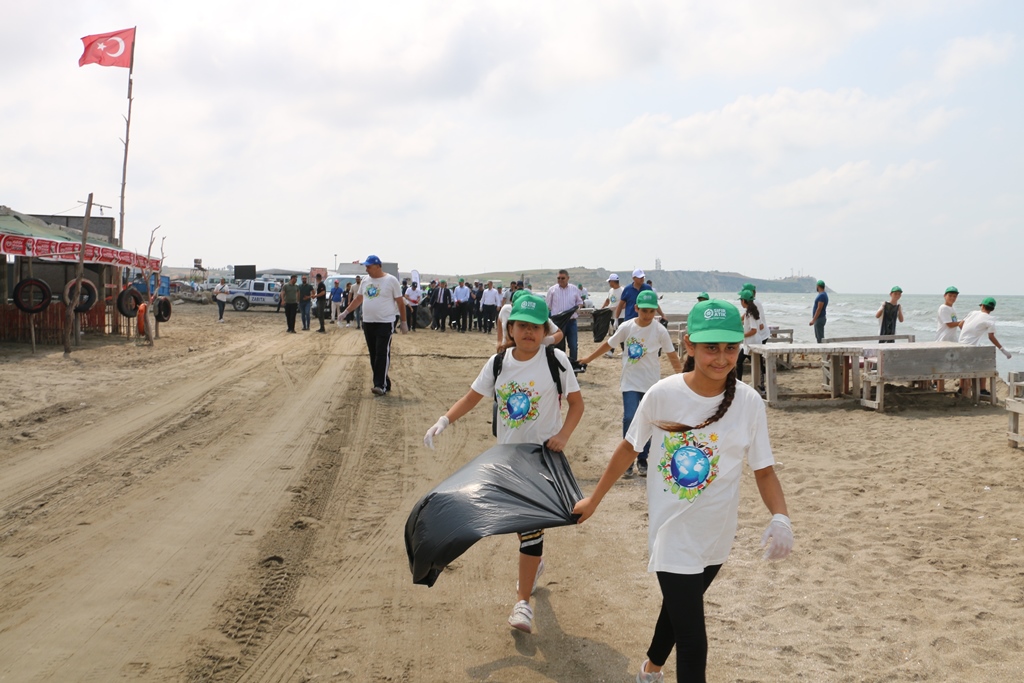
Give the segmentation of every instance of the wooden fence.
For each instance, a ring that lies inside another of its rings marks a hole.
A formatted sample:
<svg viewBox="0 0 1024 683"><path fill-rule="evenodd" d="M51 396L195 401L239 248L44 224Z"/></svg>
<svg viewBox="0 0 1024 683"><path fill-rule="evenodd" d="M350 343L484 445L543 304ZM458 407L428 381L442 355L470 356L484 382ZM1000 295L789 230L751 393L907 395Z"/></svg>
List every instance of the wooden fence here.
<svg viewBox="0 0 1024 683"><path fill-rule="evenodd" d="M54 300L43 312L31 315L24 313L13 304L0 304L0 341L30 343L30 326L34 324L36 344L45 345L62 345L66 310L65 303ZM89 312L78 314L82 332L88 334L111 334L131 336L133 319L124 319L112 304L105 306L98 303Z"/></svg>

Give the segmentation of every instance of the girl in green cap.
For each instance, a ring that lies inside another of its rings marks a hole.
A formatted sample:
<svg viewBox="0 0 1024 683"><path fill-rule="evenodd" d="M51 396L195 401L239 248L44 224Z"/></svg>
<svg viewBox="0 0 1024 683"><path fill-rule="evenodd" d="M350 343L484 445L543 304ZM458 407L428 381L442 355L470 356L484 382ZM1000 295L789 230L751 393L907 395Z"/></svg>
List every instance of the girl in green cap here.
<svg viewBox="0 0 1024 683"><path fill-rule="evenodd" d="M687 355L684 372L661 380L647 392L623 441L619 444L592 495L578 502L573 511L586 521L648 440L652 442L651 457L658 469L647 477L650 571L655 572L664 598L651 643L636 680L642 683L663 681L662 670L674 646L677 652L677 681L704 681L708 653L702 596L729 555L737 527L740 486L744 463L751 467L763 502L773 516L762 537L765 559L783 559L792 550L793 536L782 487L775 473L763 401L754 389L736 380L736 363L744 333L738 309L728 302L713 299L695 304L688 317L689 334L684 337Z"/></svg>
<svg viewBox="0 0 1024 683"><path fill-rule="evenodd" d="M519 443L541 443L554 451L563 451L584 412L584 405L578 382L565 353L552 347L544 347L544 339L556 329L548 318L548 309L544 298L527 293L516 299L507 323L505 347L486 362L468 392L451 407L425 434L424 444L433 449L433 440L451 424L469 412L486 396L497 396L499 404L498 442L502 444ZM530 598L543 571L543 529L519 534L520 542L517 601L507 622L515 629L531 633L533 615ZM564 423L561 419L560 407L563 394L569 406ZM558 384L553 376L552 368L556 368ZM495 361L498 354L502 357L499 365ZM500 367L500 378L494 371Z"/></svg>

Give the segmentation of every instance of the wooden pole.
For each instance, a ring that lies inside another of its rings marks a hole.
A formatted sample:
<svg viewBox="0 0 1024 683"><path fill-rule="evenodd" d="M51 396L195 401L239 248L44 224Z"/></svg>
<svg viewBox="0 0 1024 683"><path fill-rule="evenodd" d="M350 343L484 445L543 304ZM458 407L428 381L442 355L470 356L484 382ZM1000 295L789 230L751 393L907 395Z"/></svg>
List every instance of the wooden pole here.
<svg viewBox="0 0 1024 683"><path fill-rule="evenodd" d="M71 340L72 328L74 327L76 345L80 344L79 329L76 324L74 308L78 305L81 293L82 282L84 271L84 260L93 200L93 193L89 193L87 200L83 225L80 254L76 267L76 276L75 285L72 289L66 309L64 333L64 358L69 357L71 352Z"/></svg>
<svg viewBox="0 0 1024 683"><path fill-rule="evenodd" d="M128 106L126 121L126 130L125 137L123 141L124 147L124 153L122 171L122 177L120 201L120 219L118 243L121 248L124 248L125 195L127 166L129 145L130 123L133 97L132 93L133 79L134 53L134 48L137 41L137 32L136 39L132 43L132 51L129 68L127 92Z"/></svg>
<svg viewBox="0 0 1024 683"><path fill-rule="evenodd" d="M35 338L35 327L34 322L35 318L33 314L27 314L29 318L30 330L31 351L34 355L36 349ZM33 273L32 262L34 258L34 253L35 249L33 247L33 254L28 255L28 275L30 279L33 278Z"/></svg>

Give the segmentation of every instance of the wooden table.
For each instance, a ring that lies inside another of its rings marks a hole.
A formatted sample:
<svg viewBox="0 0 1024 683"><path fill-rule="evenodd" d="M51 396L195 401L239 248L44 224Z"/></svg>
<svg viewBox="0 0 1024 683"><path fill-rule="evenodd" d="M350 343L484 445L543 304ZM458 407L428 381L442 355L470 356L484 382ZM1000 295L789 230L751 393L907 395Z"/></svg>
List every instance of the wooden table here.
<svg viewBox="0 0 1024 683"><path fill-rule="evenodd" d="M860 392L860 358L863 348L861 344L837 343L823 344L767 344L751 346L752 375L755 386L759 386L764 376L767 405L775 405L779 402L777 362L782 356L789 354L810 354L821 355L829 367L832 380L827 387L829 398L837 398L843 395L857 396ZM821 397L821 394L789 394L787 398ZM843 372L848 360L851 371L848 376ZM837 378L845 378L841 383Z"/></svg>
<svg viewBox="0 0 1024 683"><path fill-rule="evenodd" d="M997 402L994 381L997 376L995 346L971 346L950 342L921 342L917 343L873 344L863 347L864 368L861 406L884 410L884 394L886 382L897 382L951 380L971 380L975 403L980 400L980 379L990 379L990 401L994 406ZM875 394L872 400L872 388Z"/></svg>

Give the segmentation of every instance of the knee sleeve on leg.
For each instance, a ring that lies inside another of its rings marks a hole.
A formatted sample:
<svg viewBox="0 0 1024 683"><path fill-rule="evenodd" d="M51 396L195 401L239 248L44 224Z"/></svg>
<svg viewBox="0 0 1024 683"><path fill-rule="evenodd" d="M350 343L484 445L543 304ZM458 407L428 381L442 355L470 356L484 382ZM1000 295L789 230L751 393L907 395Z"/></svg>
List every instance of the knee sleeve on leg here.
<svg viewBox="0 0 1024 683"><path fill-rule="evenodd" d="M534 531L520 534L520 553L531 556L538 557L543 557L543 530Z"/></svg>

